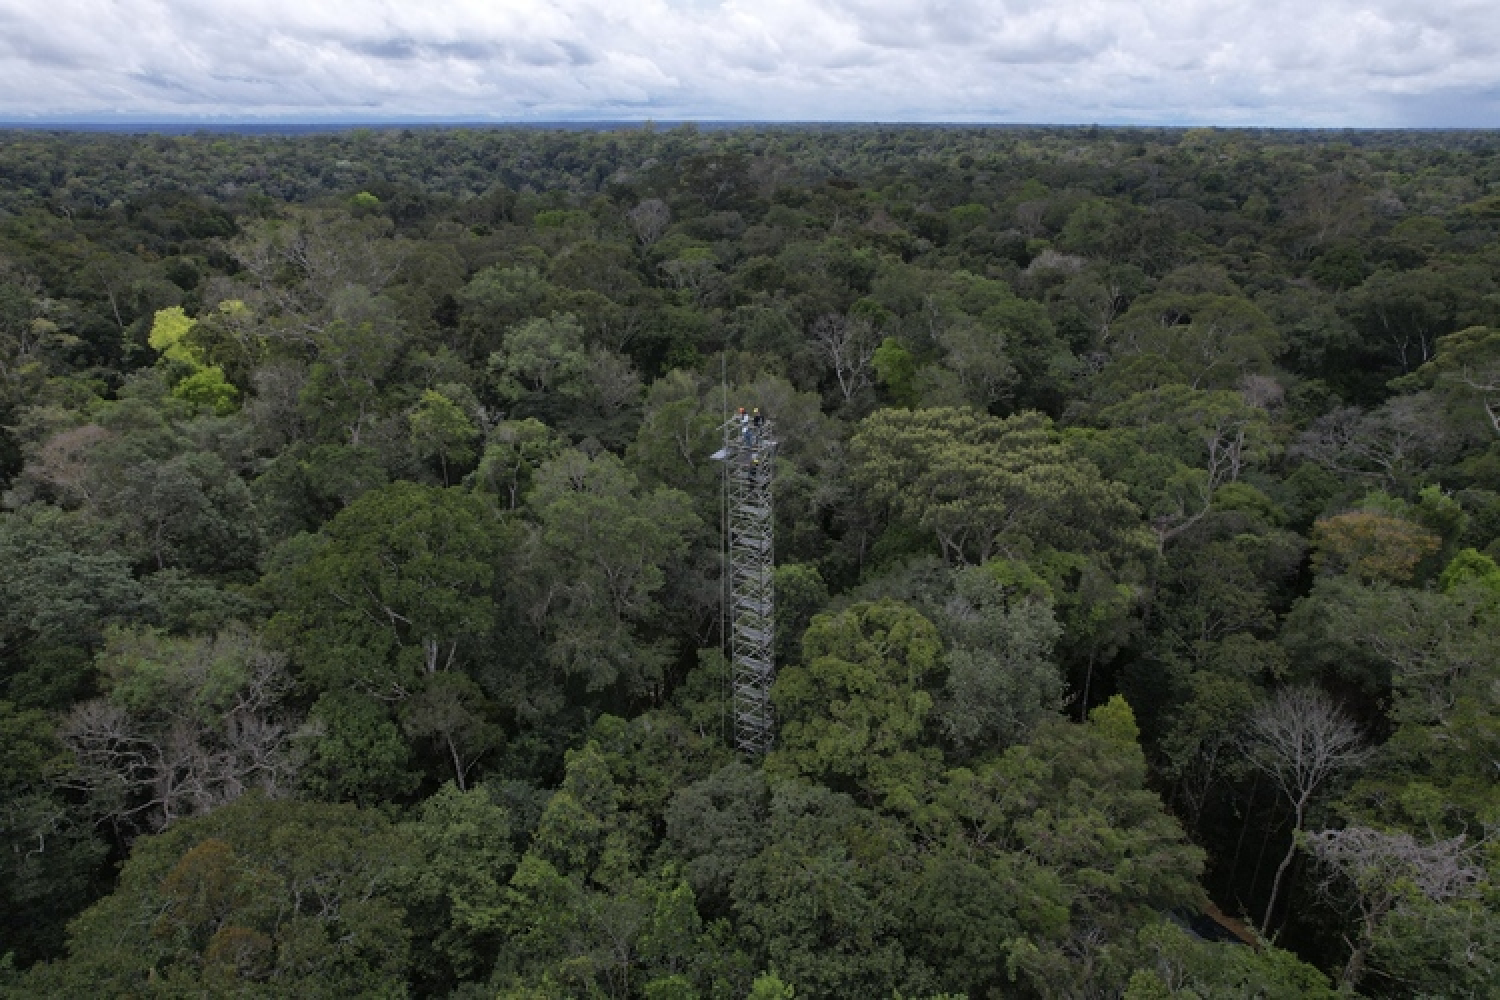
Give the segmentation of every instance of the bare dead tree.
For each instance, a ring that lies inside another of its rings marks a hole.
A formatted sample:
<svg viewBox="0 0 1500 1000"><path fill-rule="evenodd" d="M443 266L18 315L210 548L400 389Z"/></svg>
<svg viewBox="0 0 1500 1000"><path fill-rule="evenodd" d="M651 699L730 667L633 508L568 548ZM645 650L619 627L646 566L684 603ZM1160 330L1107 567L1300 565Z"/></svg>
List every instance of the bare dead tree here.
<svg viewBox="0 0 1500 1000"><path fill-rule="evenodd" d="M1243 414L1223 414L1216 417L1213 423L1204 427L1202 435L1208 457L1208 468L1211 477L1222 483L1237 481L1248 457L1251 445L1252 418Z"/></svg>
<svg viewBox="0 0 1500 1000"><path fill-rule="evenodd" d="M142 801L137 791L157 785L152 776L157 757L153 743L137 732L124 708L101 698L78 704L68 715L59 730L60 741L74 754L74 766L59 782L64 788L82 793L87 797L90 809L118 832L153 827L150 823L136 823L137 816L155 809L159 804L155 796Z"/></svg>
<svg viewBox="0 0 1500 1000"><path fill-rule="evenodd" d="M284 655L263 649L251 634L232 629L210 641L180 642L168 653L171 682L150 703L126 705L101 697L76 706L63 722L58 735L73 755L73 765L59 781L64 788L84 795L95 815L123 835L162 830L181 817L207 813L255 788L274 796L285 792L295 780L295 766L289 748L290 731L280 714L281 701L292 686ZM234 691L222 693L222 664L230 657L241 667ZM210 690L217 694L217 708L206 708Z"/></svg>
<svg viewBox="0 0 1500 1000"><path fill-rule="evenodd" d="M1017 223L1020 229L1029 237L1036 237L1043 234L1043 219L1049 203L1044 200L1033 200L1020 203L1016 206L1015 213Z"/></svg>
<svg viewBox="0 0 1500 1000"><path fill-rule="evenodd" d="M643 333L650 329L654 314L639 304L624 306L616 310L607 311L590 320L587 325L590 340L612 350L623 352Z"/></svg>
<svg viewBox="0 0 1500 1000"><path fill-rule="evenodd" d="M769 201L775 193L793 174L793 164L784 157L771 155L760 155L751 160L748 172L749 181L754 185L759 196Z"/></svg>
<svg viewBox="0 0 1500 1000"><path fill-rule="evenodd" d="M1277 409L1284 402L1285 391L1281 384L1273 377L1255 374L1247 374L1240 381L1241 395L1247 405L1259 410L1267 411Z"/></svg>
<svg viewBox="0 0 1500 1000"><path fill-rule="evenodd" d="M870 384L873 373L873 357L878 344L874 329L868 321L862 318L828 314L815 321L812 328L814 338L825 360L833 370L843 398L846 404L861 390Z"/></svg>
<svg viewBox="0 0 1500 1000"><path fill-rule="evenodd" d="M304 439L310 433L300 406L302 393L309 378L308 366L296 361L273 361L259 367L252 374L251 378L255 391L245 402L243 412L254 428L262 447L269 451L281 451L294 442Z"/></svg>
<svg viewBox="0 0 1500 1000"><path fill-rule="evenodd" d="M1285 207L1289 218L1295 219L1299 237L1299 248L1303 254L1350 234L1361 231L1368 225L1369 207L1369 193L1362 184L1340 171L1321 172L1310 178L1286 199Z"/></svg>
<svg viewBox="0 0 1500 1000"><path fill-rule="evenodd" d="M688 290L700 305L706 302L709 297L719 273L715 261L707 257L689 257L666 261L659 265L659 270L666 275L673 287L679 290Z"/></svg>
<svg viewBox="0 0 1500 1000"><path fill-rule="evenodd" d="M610 417L639 402L643 391L639 374L627 358L620 354L606 349L596 348L589 352L581 394L599 416Z"/></svg>
<svg viewBox="0 0 1500 1000"><path fill-rule="evenodd" d="M388 225L381 221L358 222L331 216L309 216L302 225L281 230L284 236L280 244L280 257L283 262L292 266L309 290L320 296L350 285L357 285L378 294L396 278L404 258L404 246L389 237Z"/></svg>
<svg viewBox="0 0 1500 1000"><path fill-rule="evenodd" d="M94 256L91 262L91 269L97 277L111 308L112 314L122 335L126 329L120 309L119 300L123 288L128 285L128 277L124 274L121 265L110 260L110 266L106 271L105 262L110 259L100 253Z"/></svg>
<svg viewBox="0 0 1500 1000"><path fill-rule="evenodd" d="M49 437L29 455L23 479L45 487L64 506L91 505L98 490L89 455L99 445L113 437L112 433L96 424L87 424L59 432Z"/></svg>
<svg viewBox="0 0 1500 1000"><path fill-rule="evenodd" d="M652 198L643 201L627 213L627 217L642 248L652 246L664 233L671 221L671 212L669 207L662 199Z"/></svg>
<svg viewBox="0 0 1500 1000"><path fill-rule="evenodd" d="M1088 259L1082 256L1062 253L1049 247L1043 250L1028 265L1024 273L1030 276L1050 271L1071 275L1081 274L1088 267Z"/></svg>
<svg viewBox="0 0 1500 1000"><path fill-rule="evenodd" d="M1394 398L1378 410L1366 413L1355 407L1338 409L1318 418L1291 448L1291 455L1303 457L1332 471L1380 480L1395 487L1413 470L1423 468L1443 445L1442 431L1417 396Z"/></svg>
<svg viewBox="0 0 1500 1000"><path fill-rule="evenodd" d="M1076 275L1063 286L1061 293L1063 299L1074 306L1089 322L1095 331L1094 346L1099 349L1110 341L1113 323L1123 311L1126 303L1125 289L1117 276L1105 270L1095 273L1087 273Z"/></svg>
<svg viewBox="0 0 1500 1000"><path fill-rule="evenodd" d="M398 277L409 250L405 242L392 236L389 221L375 218L354 220L327 213L301 213L292 224L252 224L229 248L241 270L235 297L244 299L258 316L275 316L275 322L259 326L256 333L306 347L314 346L313 338L335 317L337 296L353 287L364 289L371 297L379 294Z"/></svg>
<svg viewBox="0 0 1500 1000"><path fill-rule="evenodd" d="M1284 878L1293 861L1309 807L1314 795L1338 772L1357 766L1367 758L1368 750L1356 725L1326 694L1314 687L1284 688L1249 716L1241 747L1249 763L1270 778L1292 808L1293 816L1292 840L1275 873L1261 928L1268 932Z"/></svg>
<svg viewBox="0 0 1500 1000"><path fill-rule="evenodd" d="M1306 845L1325 873L1319 889L1332 898L1345 883L1352 888L1359 917L1358 939L1349 942L1351 952L1342 974L1342 987L1351 991L1359 984L1380 930L1388 918L1419 896L1437 904L1477 896L1485 873L1478 857L1480 843L1469 843L1464 835L1423 844L1405 832L1386 832L1359 825L1339 830L1325 830L1308 835Z"/></svg>
<svg viewBox="0 0 1500 1000"><path fill-rule="evenodd" d="M953 321L936 325L935 339L944 350L943 367L952 378L943 377L946 390L957 393L960 399L985 410L992 404L1010 396L1018 377L1016 370L1006 353L1004 335L968 317L960 317Z"/></svg>

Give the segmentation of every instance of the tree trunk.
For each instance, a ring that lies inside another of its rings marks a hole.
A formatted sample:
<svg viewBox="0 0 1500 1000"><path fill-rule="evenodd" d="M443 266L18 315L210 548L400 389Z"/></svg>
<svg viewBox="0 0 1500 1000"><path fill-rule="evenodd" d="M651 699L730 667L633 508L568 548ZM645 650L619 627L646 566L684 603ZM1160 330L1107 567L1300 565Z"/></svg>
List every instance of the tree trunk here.
<svg viewBox="0 0 1500 1000"><path fill-rule="evenodd" d="M1302 828L1306 803L1306 796L1296 806L1291 843L1276 871L1261 928L1268 936L1271 932L1271 920L1283 880L1294 858L1297 848L1297 836Z"/></svg>
<svg viewBox="0 0 1500 1000"><path fill-rule="evenodd" d="M450 754L455 771L456 784L460 791L466 791L466 772L462 764L462 760L451 733L445 733L444 738Z"/></svg>
<svg viewBox="0 0 1500 1000"><path fill-rule="evenodd" d="M1352 992L1356 984L1362 977L1369 948L1363 943L1354 946L1341 978L1341 988Z"/></svg>
<svg viewBox="0 0 1500 1000"><path fill-rule="evenodd" d="M1085 679L1080 700L1079 723L1087 721L1088 703L1096 655L1095 651L1091 648L1086 668Z"/></svg>

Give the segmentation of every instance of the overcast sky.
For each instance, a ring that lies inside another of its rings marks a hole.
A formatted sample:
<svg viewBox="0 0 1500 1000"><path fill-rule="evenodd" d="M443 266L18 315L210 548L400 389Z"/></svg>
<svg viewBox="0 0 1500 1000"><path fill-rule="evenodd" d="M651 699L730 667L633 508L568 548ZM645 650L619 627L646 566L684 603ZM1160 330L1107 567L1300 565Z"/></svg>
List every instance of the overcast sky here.
<svg viewBox="0 0 1500 1000"><path fill-rule="evenodd" d="M236 120L551 120L565 118L1061 122L1371 126L1500 126L1500 0L401 0L0 0L0 119L225 118Z"/></svg>

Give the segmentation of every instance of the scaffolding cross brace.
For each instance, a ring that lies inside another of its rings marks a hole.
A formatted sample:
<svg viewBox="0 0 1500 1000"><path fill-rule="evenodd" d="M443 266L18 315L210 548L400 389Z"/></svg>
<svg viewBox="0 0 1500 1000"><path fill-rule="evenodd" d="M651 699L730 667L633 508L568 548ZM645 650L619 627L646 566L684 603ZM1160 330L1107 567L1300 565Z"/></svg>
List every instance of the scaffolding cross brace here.
<svg viewBox="0 0 1500 1000"><path fill-rule="evenodd" d="M769 693L775 677L774 646L774 546L773 481L777 441L772 422L766 418L754 423L733 417L723 425L723 448L712 457L724 466L726 577L725 595L730 653L735 745L745 755L760 756L771 750L774 740L774 716Z"/></svg>

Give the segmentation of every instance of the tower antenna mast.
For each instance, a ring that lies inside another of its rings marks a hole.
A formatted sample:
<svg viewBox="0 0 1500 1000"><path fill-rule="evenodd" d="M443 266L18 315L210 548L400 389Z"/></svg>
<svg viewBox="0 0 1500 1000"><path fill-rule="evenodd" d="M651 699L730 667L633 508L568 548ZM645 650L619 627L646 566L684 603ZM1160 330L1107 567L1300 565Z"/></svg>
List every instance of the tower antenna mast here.
<svg viewBox="0 0 1500 1000"><path fill-rule="evenodd" d="M773 497L775 459L779 443L772 422L758 413L752 414L732 414L723 426L723 448L712 457L723 463L727 572L726 598L734 717L734 738L737 749L750 757L768 753L774 743L774 716L769 693L775 677L774 646L774 528Z"/></svg>

